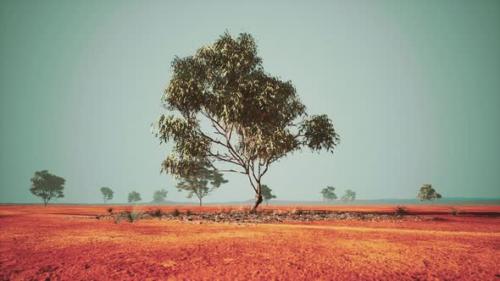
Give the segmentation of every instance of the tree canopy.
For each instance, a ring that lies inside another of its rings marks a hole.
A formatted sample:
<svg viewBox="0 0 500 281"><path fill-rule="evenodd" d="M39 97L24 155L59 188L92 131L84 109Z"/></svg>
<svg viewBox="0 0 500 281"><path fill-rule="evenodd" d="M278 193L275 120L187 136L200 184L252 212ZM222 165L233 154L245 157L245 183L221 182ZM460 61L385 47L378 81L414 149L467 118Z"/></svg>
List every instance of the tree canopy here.
<svg viewBox="0 0 500 281"><path fill-rule="evenodd" d="M53 198L64 198L63 190L64 190L65 179L57 176L50 173L46 170L41 171L36 171L34 175L31 179L32 184L30 189L31 193L38 197L42 198L45 206L47 205L49 201Z"/></svg>
<svg viewBox="0 0 500 281"><path fill-rule="evenodd" d="M103 196L104 203L105 203L113 198L114 192L111 188L107 187L101 187L100 190Z"/></svg>
<svg viewBox="0 0 500 281"><path fill-rule="evenodd" d="M331 186L327 186L327 187L321 190L321 194L322 194L324 200L328 200L329 201L337 199L337 196L334 191L335 191L335 187Z"/></svg>
<svg viewBox="0 0 500 281"><path fill-rule="evenodd" d="M347 189L341 199L343 201L354 201L356 197L356 192L353 191L349 189Z"/></svg>
<svg viewBox="0 0 500 281"><path fill-rule="evenodd" d="M420 189L420 190L417 196L421 201L428 200L440 199L442 197L441 194L437 193L437 191L433 188L431 184L424 184Z"/></svg>
<svg viewBox="0 0 500 281"><path fill-rule="evenodd" d="M128 202L130 203L134 203L142 200L140 195L141 194L135 191L133 191L128 194Z"/></svg>
<svg viewBox="0 0 500 281"><path fill-rule="evenodd" d="M272 193L272 189L267 186L268 185L263 184L261 185L263 200L267 202L272 199L276 198L277 197L273 194Z"/></svg>
<svg viewBox="0 0 500 281"><path fill-rule="evenodd" d="M261 179L268 172L269 166L291 152L307 147L313 150L324 150L332 152L340 140L331 121L326 115L308 115L291 82L282 80L265 72L262 66L262 60L257 54L257 46L251 34L242 33L236 39L226 33L212 44L202 47L193 55L182 58L177 57L172 61L173 75L162 97L162 103L169 113L161 115L157 123L156 134L162 143L173 141L174 147L162 164L162 170L179 178L191 178L201 163L209 163L212 169L216 169L215 164L232 167L219 171L240 173L246 175L256 195L256 200L253 210L262 202Z"/></svg>
<svg viewBox="0 0 500 281"><path fill-rule="evenodd" d="M153 195L153 202L156 203L164 203L168 193L165 189L162 189L155 191Z"/></svg>
<svg viewBox="0 0 500 281"><path fill-rule="evenodd" d="M202 204L202 199L208 195L212 191L217 188L222 184L228 182L223 177L223 175L215 169L212 169L210 164L206 162L199 165L194 173L182 179L177 185L178 191L188 191L187 198L191 198L194 196L198 197L200 207ZM207 187L209 182L212 187Z"/></svg>

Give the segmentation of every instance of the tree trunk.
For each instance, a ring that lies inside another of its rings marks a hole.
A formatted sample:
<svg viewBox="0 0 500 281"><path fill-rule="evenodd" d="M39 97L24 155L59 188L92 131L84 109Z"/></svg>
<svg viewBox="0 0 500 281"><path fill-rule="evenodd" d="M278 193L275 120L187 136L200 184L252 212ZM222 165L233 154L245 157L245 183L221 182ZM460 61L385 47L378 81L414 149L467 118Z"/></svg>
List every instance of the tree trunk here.
<svg viewBox="0 0 500 281"><path fill-rule="evenodd" d="M202 204L202 198L199 198L199 205L201 208Z"/></svg>
<svg viewBox="0 0 500 281"><path fill-rule="evenodd" d="M44 205L46 208L48 201L48 200L44 199Z"/></svg>
<svg viewBox="0 0 500 281"><path fill-rule="evenodd" d="M261 187L260 183L257 183L257 187L256 200L254 205L251 210L251 213L256 213L257 209L257 208L263 200L263 198L261 192Z"/></svg>

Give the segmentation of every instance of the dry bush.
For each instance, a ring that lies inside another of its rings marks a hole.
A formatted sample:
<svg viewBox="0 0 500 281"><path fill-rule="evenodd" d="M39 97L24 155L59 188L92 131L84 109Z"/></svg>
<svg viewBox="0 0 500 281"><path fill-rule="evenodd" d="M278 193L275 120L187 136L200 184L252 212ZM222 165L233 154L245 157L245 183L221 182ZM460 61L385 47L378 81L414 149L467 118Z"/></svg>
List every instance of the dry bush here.
<svg viewBox="0 0 500 281"><path fill-rule="evenodd" d="M150 216L155 217L161 219L161 218L164 214L162 210L158 208L158 209L151 211L149 213Z"/></svg>
<svg viewBox="0 0 500 281"><path fill-rule="evenodd" d="M171 213L172 216L176 217L180 216L181 213L176 207Z"/></svg>
<svg viewBox="0 0 500 281"><path fill-rule="evenodd" d="M403 216L408 214L408 210L407 207L399 205L400 206L396 206L395 211L395 215L398 216Z"/></svg>
<svg viewBox="0 0 500 281"><path fill-rule="evenodd" d="M299 208L295 208L291 210L290 213L290 214L295 215L299 215L303 214L303 210Z"/></svg>
<svg viewBox="0 0 500 281"><path fill-rule="evenodd" d="M456 209L458 208L453 207L450 209L450 213L454 216L458 216L460 214L460 210Z"/></svg>

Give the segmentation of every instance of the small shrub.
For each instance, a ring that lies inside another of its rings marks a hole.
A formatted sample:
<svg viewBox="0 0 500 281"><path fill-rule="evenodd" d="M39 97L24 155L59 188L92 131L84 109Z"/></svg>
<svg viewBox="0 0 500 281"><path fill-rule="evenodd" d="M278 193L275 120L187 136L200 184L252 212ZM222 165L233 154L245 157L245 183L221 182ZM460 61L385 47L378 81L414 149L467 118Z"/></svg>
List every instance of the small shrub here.
<svg viewBox="0 0 500 281"><path fill-rule="evenodd" d="M114 223L117 224L120 222L121 218L119 215L115 215L117 216L114 216Z"/></svg>
<svg viewBox="0 0 500 281"><path fill-rule="evenodd" d="M111 207L107 209L107 212L111 215L113 212L113 207L112 209Z"/></svg>
<svg viewBox="0 0 500 281"><path fill-rule="evenodd" d="M163 215L163 213L161 209L158 209L151 211L150 214L152 217L161 218Z"/></svg>
<svg viewBox="0 0 500 281"><path fill-rule="evenodd" d="M180 212L177 208L173 210L171 214L173 215L171 216L178 217L180 214Z"/></svg>
<svg viewBox="0 0 500 281"><path fill-rule="evenodd" d="M290 211L292 212L289 212L293 215L299 215L303 214L303 210L300 209L300 208L296 208Z"/></svg>
<svg viewBox="0 0 500 281"><path fill-rule="evenodd" d="M137 220L140 219L142 214L140 212L124 211L123 214L124 218L131 223L132 223Z"/></svg>
<svg viewBox="0 0 500 281"><path fill-rule="evenodd" d="M124 214L125 218L130 222L132 223L134 221L135 217L136 216L133 216L132 212L128 211L125 211Z"/></svg>
<svg viewBox="0 0 500 281"><path fill-rule="evenodd" d="M457 208L452 207L450 211L450 212L453 216L457 216L461 213L460 212Z"/></svg>
<svg viewBox="0 0 500 281"><path fill-rule="evenodd" d="M403 216L408 214L408 211L406 207L404 206L396 206L395 211L395 215L398 216Z"/></svg>
<svg viewBox="0 0 500 281"><path fill-rule="evenodd" d="M187 211L186 209L186 214L187 216L191 216L192 214L192 212L188 209Z"/></svg>

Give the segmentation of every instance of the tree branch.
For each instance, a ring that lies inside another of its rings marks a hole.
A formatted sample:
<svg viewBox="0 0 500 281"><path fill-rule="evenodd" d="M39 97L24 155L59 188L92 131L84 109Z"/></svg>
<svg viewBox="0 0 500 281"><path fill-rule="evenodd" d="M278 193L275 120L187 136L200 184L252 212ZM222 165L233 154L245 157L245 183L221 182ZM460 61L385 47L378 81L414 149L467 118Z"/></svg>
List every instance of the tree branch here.
<svg viewBox="0 0 500 281"><path fill-rule="evenodd" d="M246 168L237 161L237 159L233 159L228 157L229 156L222 155L218 153L213 153L210 151L206 154L208 154L208 156L216 158L218 160L226 162L240 166L244 168Z"/></svg>
<svg viewBox="0 0 500 281"><path fill-rule="evenodd" d="M224 170L217 170L220 172L232 172L236 173L247 174L247 173L243 171L239 171L231 169L228 169Z"/></svg>

